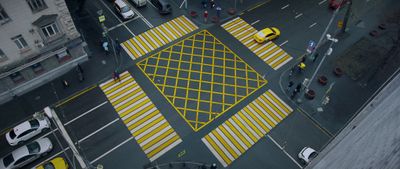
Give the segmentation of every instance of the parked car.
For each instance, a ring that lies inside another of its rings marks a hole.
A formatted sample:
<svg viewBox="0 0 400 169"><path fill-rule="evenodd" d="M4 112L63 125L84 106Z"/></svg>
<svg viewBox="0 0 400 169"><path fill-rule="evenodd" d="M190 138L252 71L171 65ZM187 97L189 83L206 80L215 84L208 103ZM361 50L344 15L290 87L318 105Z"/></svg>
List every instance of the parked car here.
<svg viewBox="0 0 400 169"><path fill-rule="evenodd" d="M168 0L151 0L151 3L158 9L159 13L163 15L171 13L172 9L171 5L166 1Z"/></svg>
<svg viewBox="0 0 400 169"><path fill-rule="evenodd" d="M126 20L134 17L134 13L131 9L127 4L128 3L124 3L126 2L122 0L115 0L114 2L114 6L117 11L123 18L124 19Z"/></svg>
<svg viewBox="0 0 400 169"><path fill-rule="evenodd" d="M41 138L34 141L15 150L9 154L4 157L0 159L0 169L13 169L20 168L26 165L42 156L46 155L49 151L51 151L53 147L51 141L47 138Z"/></svg>
<svg viewBox="0 0 400 169"><path fill-rule="evenodd" d="M329 0L329 7L334 10L343 6L347 3L347 0Z"/></svg>
<svg viewBox="0 0 400 169"><path fill-rule="evenodd" d="M137 7L141 7L146 5L147 4L147 0L131 0L135 5Z"/></svg>
<svg viewBox="0 0 400 169"><path fill-rule="evenodd" d="M254 35L254 39L259 43L263 43L266 40L273 40L280 36L280 31L276 27L272 27L270 28L266 28L260 31Z"/></svg>
<svg viewBox="0 0 400 169"><path fill-rule="evenodd" d="M41 133L44 129L48 129L49 128L51 124L48 118L44 117L43 119L37 119L35 118L24 122L16 126L7 133L6 134L6 139L8 143L12 146L14 146L22 142L26 141L35 136Z"/></svg>
<svg viewBox="0 0 400 169"><path fill-rule="evenodd" d="M315 158L318 154L315 150L309 147L305 147L299 152L298 156L301 161L305 164L307 164Z"/></svg>
<svg viewBox="0 0 400 169"><path fill-rule="evenodd" d="M53 159L48 162L45 163L35 168L38 169L68 169L69 167L68 163L66 162L64 158L60 157L57 157Z"/></svg>

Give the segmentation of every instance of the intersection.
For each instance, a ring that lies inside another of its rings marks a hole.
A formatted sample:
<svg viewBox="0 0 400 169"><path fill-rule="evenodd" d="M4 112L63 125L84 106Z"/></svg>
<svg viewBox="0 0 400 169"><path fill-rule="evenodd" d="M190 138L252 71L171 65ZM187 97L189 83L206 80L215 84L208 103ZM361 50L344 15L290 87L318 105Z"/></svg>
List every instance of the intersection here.
<svg viewBox="0 0 400 169"><path fill-rule="evenodd" d="M301 5L297 2L272 0L245 10L237 15L228 17L217 24L205 24L187 15L187 11L180 9L176 3L172 3L174 13L169 16L159 16L154 13L155 9L150 3L146 8L133 9L138 16L125 22L113 12L111 2L101 0L88 2L86 11L89 15L82 17L97 18L96 11L102 9L107 19L105 24L108 28L108 34L112 40L119 39L122 50L120 55L104 57L98 46L92 44L95 53L94 60L101 60L94 71L109 71L102 76L92 80L92 84L67 97L61 98L57 103L52 105L86 162L93 166L100 164L107 168L127 169L176 162L195 163L208 165L215 163L220 168L276 168L304 168L305 166L297 157L298 152L305 146L310 146L319 151L332 138L338 125L333 127L321 125L288 97L281 85L282 75L299 62L299 58L304 53L309 39L316 39L316 35L321 34L330 16L326 2L314 0ZM278 26L282 31L282 36L276 40L260 44L253 40L253 34L267 26ZM58 146L51 154L52 158L59 155L69 159L69 163L74 163L76 159L64 140L60 139ZM41 136L50 136L52 141L62 137L56 128ZM4 140L0 138L1 156L10 150ZM111 79L109 70L120 70L120 79ZM95 26L92 32L101 33L99 27ZM81 168L78 164L71 168ZM45 161L49 158L43 158L38 161ZM46 92L57 92L53 89ZM30 166L35 167L39 162Z"/></svg>

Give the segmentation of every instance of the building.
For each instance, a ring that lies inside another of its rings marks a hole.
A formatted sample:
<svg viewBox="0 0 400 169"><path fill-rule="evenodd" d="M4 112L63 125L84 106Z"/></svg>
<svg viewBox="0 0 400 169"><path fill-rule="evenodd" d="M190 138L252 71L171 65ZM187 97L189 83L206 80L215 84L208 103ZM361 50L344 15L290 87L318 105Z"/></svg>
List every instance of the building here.
<svg viewBox="0 0 400 169"><path fill-rule="evenodd" d="M0 0L0 103L10 100L14 97L25 93L46 83L63 74L78 64L87 60L88 58L86 51L86 44L77 30L73 22L69 11L64 0Z"/></svg>

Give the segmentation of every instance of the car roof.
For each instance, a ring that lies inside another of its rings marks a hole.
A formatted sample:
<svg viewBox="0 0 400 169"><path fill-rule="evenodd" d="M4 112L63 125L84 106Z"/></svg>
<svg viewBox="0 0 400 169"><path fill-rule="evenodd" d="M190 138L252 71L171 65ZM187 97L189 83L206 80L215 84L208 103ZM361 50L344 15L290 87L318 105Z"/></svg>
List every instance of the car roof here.
<svg viewBox="0 0 400 169"><path fill-rule="evenodd" d="M26 121L18 125L13 128L15 134L18 135L19 135L25 131L30 129L32 128L29 122L29 121L30 120Z"/></svg>
<svg viewBox="0 0 400 169"><path fill-rule="evenodd" d="M26 145L23 146L17 149L12 152L12 156L13 156L15 161L19 159L24 156L28 155L29 153L28 149Z"/></svg>
<svg viewBox="0 0 400 169"><path fill-rule="evenodd" d="M115 4L116 4L121 7L127 6L127 4L122 0L115 0Z"/></svg>
<svg viewBox="0 0 400 169"><path fill-rule="evenodd" d="M309 158L309 157L312 153L317 152L315 150L309 147L307 147L303 152L304 157Z"/></svg>

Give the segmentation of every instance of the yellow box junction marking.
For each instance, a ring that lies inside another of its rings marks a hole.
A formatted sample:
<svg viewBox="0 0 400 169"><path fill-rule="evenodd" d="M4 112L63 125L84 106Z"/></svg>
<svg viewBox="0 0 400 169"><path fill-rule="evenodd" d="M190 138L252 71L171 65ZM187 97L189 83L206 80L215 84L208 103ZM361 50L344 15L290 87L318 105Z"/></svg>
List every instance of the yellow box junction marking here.
<svg viewBox="0 0 400 169"><path fill-rule="evenodd" d="M130 57L134 60L162 46L185 35L190 33L198 28L193 22L189 20L186 16L182 15L157 27L155 27L147 31L124 42L120 44Z"/></svg>
<svg viewBox="0 0 400 169"><path fill-rule="evenodd" d="M229 119L208 134L202 138L203 143L205 144L223 166L226 167L243 154L280 122L292 112L293 110L275 94L272 90L268 90L267 92L260 96Z"/></svg>
<svg viewBox="0 0 400 169"><path fill-rule="evenodd" d="M245 62L206 30L204 30L171 46L137 63L139 67L191 127L195 131L197 131L221 115L233 106L267 83L260 75Z"/></svg>
<svg viewBox="0 0 400 169"><path fill-rule="evenodd" d="M271 41L266 42L261 44L256 42L253 37L258 31L253 27L245 21L239 17L234 19L221 25L222 27L242 43L265 62L269 65L275 70L279 69L281 67L292 59L292 57L288 55L285 51Z"/></svg>
<svg viewBox="0 0 400 169"><path fill-rule="evenodd" d="M130 72L124 71L120 76L121 81L117 82L112 79L104 83L100 84L100 87L105 94L127 128L150 160L153 161L177 145L182 141L178 134L173 129L169 124L164 117L129 73Z"/></svg>

